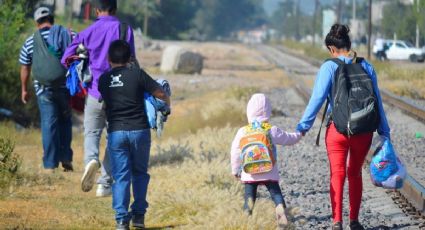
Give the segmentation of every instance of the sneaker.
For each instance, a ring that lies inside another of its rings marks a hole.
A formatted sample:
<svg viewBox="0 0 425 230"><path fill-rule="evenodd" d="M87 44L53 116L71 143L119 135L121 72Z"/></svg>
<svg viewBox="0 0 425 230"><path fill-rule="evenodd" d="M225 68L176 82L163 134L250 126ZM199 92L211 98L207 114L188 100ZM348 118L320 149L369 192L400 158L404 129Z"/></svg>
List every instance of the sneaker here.
<svg viewBox="0 0 425 230"><path fill-rule="evenodd" d="M364 230L364 227L358 222L360 221L355 220L354 221L350 221L349 228L351 230Z"/></svg>
<svg viewBox="0 0 425 230"><path fill-rule="evenodd" d="M342 223L343 222L335 222L334 224L333 222L332 229L333 230L343 230Z"/></svg>
<svg viewBox="0 0 425 230"><path fill-rule="evenodd" d="M129 223L128 222L120 221L116 223L116 230L130 230L129 225Z"/></svg>
<svg viewBox="0 0 425 230"><path fill-rule="evenodd" d="M98 161L94 159L93 159L86 165L84 173L81 180L82 191L87 192L91 190L95 182L96 173L100 167L100 165Z"/></svg>
<svg viewBox="0 0 425 230"><path fill-rule="evenodd" d="M62 162L62 166L64 170L64 172L70 172L74 171L73 167L72 162Z"/></svg>
<svg viewBox="0 0 425 230"><path fill-rule="evenodd" d="M104 184L99 184L96 191L96 196L99 197L105 197L110 196L112 195L112 191L111 186L103 185Z"/></svg>
<svg viewBox="0 0 425 230"><path fill-rule="evenodd" d="M132 226L136 229L143 229L145 228L144 219L144 215L140 214L134 214L132 217Z"/></svg>
<svg viewBox="0 0 425 230"><path fill-rule="evenodd" d="M279 204L278 206L277 204L275 211L276 211L276 215L277 223L279 228L286 227L284 226L288 225L288 221L285 212L285 208L284 210L283 204Z"/></svg>

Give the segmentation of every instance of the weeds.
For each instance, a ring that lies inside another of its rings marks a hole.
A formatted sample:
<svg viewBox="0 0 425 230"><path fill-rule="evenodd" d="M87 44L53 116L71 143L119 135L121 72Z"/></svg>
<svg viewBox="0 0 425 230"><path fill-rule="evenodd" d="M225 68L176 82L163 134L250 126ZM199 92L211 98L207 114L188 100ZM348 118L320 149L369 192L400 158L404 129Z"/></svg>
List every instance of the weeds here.
<svg viewBox="0 0 425 230"><path fill-rule="evenodd" d="M4 189L9 187L10 183L16 179L21 163L21 159L18 155L14 153L14 143L9 139L4 138L0 138L0 189Z"/></svg>
<svg viewBox="0 0 425 230"><path fill-rule="evenodd" d="M395 65L391 62L385 62L371 61L377 73L379 84L385 88L398 95L416 99L425 99L425 69L422 67L416 68L399 68L401 64ZM319 47L313 47L312 45L290 40L285 40L283 43L284 46L306 56L312 57L318 60L324 60L329 58L329 54L324 50Z"/></svg>

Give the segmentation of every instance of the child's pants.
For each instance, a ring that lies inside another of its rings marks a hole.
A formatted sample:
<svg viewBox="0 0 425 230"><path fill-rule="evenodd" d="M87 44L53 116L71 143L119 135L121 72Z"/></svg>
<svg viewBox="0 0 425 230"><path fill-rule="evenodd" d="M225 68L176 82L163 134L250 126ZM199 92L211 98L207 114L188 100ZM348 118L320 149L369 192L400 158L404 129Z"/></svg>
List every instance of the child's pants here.
<svg viewBox="0 0 425 230"><path fill-rule="evenodd" d="M131 219L132 215L144 215L148 206L148 202L146 200L147 191L150 178L148 171L148 166L150 151L151 140L150 129L142 129L144 130L126 131L116 131L108 133L108 147L112 174L114 181L112 188L112 201L113 207L116 213L115 217L117 222L127 222ZM128 209L130 201L130 188L132 188L134 200L131 206L131 213L128 212Z"/></svg>
<svg viewBox="0 0 425 230"><path fill-rule="evenodd" d="M350 212L349 216L350 220L358 220L360 206L362 194L362 176L361 172L363 163L371 144L373 133L367 133L355 135L349 137L345 135L338 133L333 123L332 122L326 132L326 145L330 166L331 179L330 186L330 196L331 200L333 221L338 222L342 221L343 190L346 176L348 175ZM348 151L349 153L348 168L347 166L347 161Z"/></svg>
<svg viewBox="0 0 425 230"><path fill-rule="evenodd" d="M278 182L268 181L264 181L266 182L246 183L245 184L244 205L244 210L249 210L248 201L250 197L254 203L256 199L257 195L257 189L258 185L264 184L267 188L271 196L271 198L274 202L276 206L283 203L283 207L286 208L286 206L280 187Z"/></svg>

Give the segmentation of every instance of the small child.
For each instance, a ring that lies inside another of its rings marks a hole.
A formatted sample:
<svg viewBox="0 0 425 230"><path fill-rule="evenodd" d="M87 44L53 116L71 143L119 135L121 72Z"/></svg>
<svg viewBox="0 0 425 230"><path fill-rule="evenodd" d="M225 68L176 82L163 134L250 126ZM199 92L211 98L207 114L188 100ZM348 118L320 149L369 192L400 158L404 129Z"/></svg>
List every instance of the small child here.
<svg viewBox="0 0 425 230"><path fill-rule="evenodd" d="M272 109L271 104L267 97L263 94L254 94L249 101L247 105L247 116L249 125L239 129L232 143L231 152L231 158L232 174L236 177L240 179L245 186L244 203L244 210L251 214L256 199L257 189L258 185L265 185L270 193L271 197L275 204L276 217L279 226L282 227L288 224L287 218L285 212L286 205L279 185L279 171L277 166L274 162L276 161L276 149L275 145L292 145L298 142L301 138L301 133L288 133L275 126L272 126L268 123L270 119ZM266 131L271 147L271 157L273 164L270 164L268 171L256 174L249 173L242 170L244 162L243 162L245 158L240 154L245 154L242 148L245 137L250 130L255 129L258 127Z"/></svg>
<svg viewBox="0 0 425 230"><path fill-rule="evenodd" d="M148 204L146 200L147 190L150 177L147 171L150 152L151 140L151 134L146 112L144 98L144 93L147 92L155 97L165 101L168 106L171 104L167 94L158 83L142 70L138 68L129 68L128 65L131 55L130 46L125 40L117 40L111 43L108 53L109 57L109 61L112 68L109 72L104 73L100 78L98 88L105 103L105 107L108 124L108 141L107 146L109 153L109 158L114 182L112 186L113 206L115 211L116 229L124 230L129 229L130 218L134 228L144 228L144 217ZM131 207L131 212L128 212L130 197L130 189L132 186L134 201Z"/></svg>

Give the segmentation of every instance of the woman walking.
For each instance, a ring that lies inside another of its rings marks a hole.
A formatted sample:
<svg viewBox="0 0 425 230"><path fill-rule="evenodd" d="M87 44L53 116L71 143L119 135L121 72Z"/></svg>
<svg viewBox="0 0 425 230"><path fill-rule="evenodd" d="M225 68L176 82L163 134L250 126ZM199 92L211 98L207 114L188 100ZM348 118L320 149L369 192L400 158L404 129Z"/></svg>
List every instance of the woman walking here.
<svg viewBox="0 0 425 230"><path fill-rule="evenodd" d="M327 125L325 140L330 169L330 194L333 220L332 229L343 229L342 219L343 189L346 176L348 177L350 211L349 216L350 221L349 228L353 230L364 229L359 222L359 212L362 194L362 180L361 169L371 144L374 130L383 138L390 138L390 131L384 111L378 87L376 74L371 64L361 58L356 58L355 52L351 51L351 44L348 25L334 24L325 39L325 44L329 51L332 59L323 63L317 75L311 97L301 120L297 126L297 130L304 134L312 127L317 114L325 100L328 99L329 103L326 113L329 118ZM362 90L363 84L367 84L369 80L369 91L371 95L371 102L361 111L354 110L351 106L355 106L350 99L340 100L341 92L346 92L347 97L351 97ZM353 80L362 74L353 74L346 66L358 63L357 71L363 72L364 78ZM370 111L376 111L364 117L363 124L355 123L363 119L361 116ZM345 116L349 120L341 126L340 118ZM341 77L345 82L341 83Z"/></svg>

